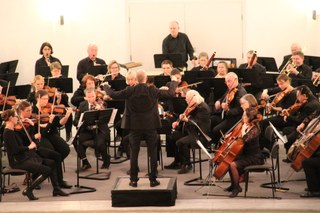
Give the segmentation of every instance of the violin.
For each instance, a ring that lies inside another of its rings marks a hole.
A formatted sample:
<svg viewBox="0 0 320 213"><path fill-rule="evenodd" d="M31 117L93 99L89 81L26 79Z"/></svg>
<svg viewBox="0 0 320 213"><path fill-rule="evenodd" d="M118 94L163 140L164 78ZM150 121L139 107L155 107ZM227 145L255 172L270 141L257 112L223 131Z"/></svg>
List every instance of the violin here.
<svg viewBox="0 0 320 213"><path fill-rule="evenodd" d="M292 89L286 89L276 94L275 98L273 100L270 104L272 104L270 105L272 106L267 108L266 113L266 114L270 114L271 112L271 107L272 107L276 106L280 101L292 91Z"/></svg>
<svg viewBox="0 0 320 213"><path fill-rule="evenodd" d="M197 107L197 104L195 103L189 106L190 105L188 105L185 110L183 114L182 115L182 116L187 117L188 117L193 110ZM181 120L180 117L180 115L176 122L176 126L172 129L175 130L175 129L179 124Z"/></svg>
<svg viewBox="0 0 320 213"><path fill-rule="evenodd" d="M236 88L234 88L228 92L227 96L226 97L226 103L229 107L230 104L233 100L237 91L239 90L235 87Z"/></svg>
<svg viewBox="0 0 320 213"><path fill-rule="evenodd" d="M7 97L2 94L0 94L0 105L2 105L6 104L11 106L15 105L17 100L16 97L17 96L7 96Z"/></svg>
<svg viewBox="0 0 320 213"><path fill-rule="evenodd" d="M307 103L307 100L306 100L302 102L298 102L294 104L287 109L282 110L282 113L281 111L280 116L288 116L294 113L300 109L303 105Z"/></svg>
<svg viewBox="0 0 320 213"><path fill-rule="evenodd" d="M32 124L30 122L26 121L22 121L22 124L21 123L21 122L17 123L14 127L14 130L17 131L21 131L23 129L22 125L23 125L26 129L27 128ZM34 118L30 119L34 124L37 123L38 119Z"/></svg>
<svg viewBox="0 0 320 213"><path fill-rule="evenodd" d="M50 98L55 96L57 91L58 91L58 89L54 87L50 87L46 85L45 87L44 85L44 91L45 89L48 93L48 95Z"/></svg>

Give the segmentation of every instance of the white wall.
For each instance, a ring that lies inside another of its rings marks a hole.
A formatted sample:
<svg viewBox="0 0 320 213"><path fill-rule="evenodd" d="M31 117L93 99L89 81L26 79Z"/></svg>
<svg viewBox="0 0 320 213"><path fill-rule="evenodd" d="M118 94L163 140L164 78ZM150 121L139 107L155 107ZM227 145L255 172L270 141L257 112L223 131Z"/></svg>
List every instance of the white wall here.
<svg viewBox="0 0 320 213"><path fill-rule="evenodd" d="M20 74L18 84L30 83L34 75L34 63L40 56L38 52L42 42L48 41L53 45L54 55L60 59L62 63L70 65L69 76L75 76L77 62L86 56L86 48L89 43L96 43L99 47L99 56L107 61L115 59L122 63L128 62L130 58L130 41L128 16L130 3L138 0L30 0L0 0L0 24L1 28L0 39L0 62L16 59L20 59L17 70ZM288 54L291 42L298 42L302 44L307 55L320 55L319 37L320 33L320 20L312 21L312 11L315 7L320 12L320 0L242 0L243 10L243 53L252 48L257 50L259 56L275 56L279 66L283 55ZM211 29L210 21L206 20L206 14L196 10L184 15L190 20L193 16L198 18L203 16L204 22L198 24L207 29ZM147 29L152 30L152 27L163 28L163 35L169 34L167 22L164 26L155 26L151 26L141 29L141 33L148 33ZM62 12L65 18L64 26L59 25L59 17ZM170 7L170 3L185 2L181 0L166 0L166 4ZM160 2L154 0L139 0L143 4L151 1ZM199 43L200 38L192 38L195 44ZM239 54L231 51L227 54L231 56ZM167 14L164 10L159 19ZM198 2L195 0L189 0L186 2ZM223 20L213 20L213 24L216 21L223 22ZM231 2L240 0L224 0ZM222 39L220 42L228 46ZM76 88L78 82L74 80Z"/></svg>

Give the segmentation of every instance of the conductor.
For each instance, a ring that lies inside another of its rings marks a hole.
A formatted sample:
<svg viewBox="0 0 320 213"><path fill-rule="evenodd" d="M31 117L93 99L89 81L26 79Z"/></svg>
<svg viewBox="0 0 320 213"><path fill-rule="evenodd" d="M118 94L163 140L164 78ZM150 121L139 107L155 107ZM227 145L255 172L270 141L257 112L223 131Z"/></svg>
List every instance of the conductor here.
<svg viewBox="0 0 320 213"><path fill-rule="evenodd" d="M149 175L150 187L155 187L161 183L156 179L157 161L157 129L161 127L160 117L158 111L158 98L167 98L174 97L176 88L178 83L176 82L171 82L168 89L166 90L159 89L154 86L146 84L147 78L146 72L142 70L138 70L136 78L138 83L134 86L125 88L124 90L118 91L113 91L107 83L103 83L104 89L111 98L116 99L126 99L126 106L127 112L123 119L121 127L130 130L129 137L129 141L131 149L130 174L130 181L129 185L133 187L137 187L138 177L138 156L140 148L140 140L146 140L147 148L151 163L151 172ZM176 81L174 77L172 81Z"/></svg>

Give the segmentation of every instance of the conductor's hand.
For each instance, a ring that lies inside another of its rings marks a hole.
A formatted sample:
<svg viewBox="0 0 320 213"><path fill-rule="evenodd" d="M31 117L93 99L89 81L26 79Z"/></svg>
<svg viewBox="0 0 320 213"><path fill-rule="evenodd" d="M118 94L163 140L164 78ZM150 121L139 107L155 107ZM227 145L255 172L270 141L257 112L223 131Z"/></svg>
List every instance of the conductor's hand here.
<svg viewBox="0 0 320 213"><path fill-rule="evenodd" d="M162 90L168 90L170 89L166 86L163 86L158 89Z"/></svg>

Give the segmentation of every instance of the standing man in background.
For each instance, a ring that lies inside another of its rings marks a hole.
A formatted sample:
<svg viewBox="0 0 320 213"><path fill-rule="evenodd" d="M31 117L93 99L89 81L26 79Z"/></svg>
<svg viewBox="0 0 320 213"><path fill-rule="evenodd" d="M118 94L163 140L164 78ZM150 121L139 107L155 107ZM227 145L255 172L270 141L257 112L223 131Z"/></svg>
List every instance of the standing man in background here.
<svg viewBox="0 0 320 213"><path fill-rule="evenodd" d="M192 63L195 67L194 50L190 41L188 37L185 33L179 32L179 25L177 21L172 21L169 26L170 30L170 34L163 40L162 47L162 52L163 54L167 54L178 53L182 55L182 61L184 62L184 66L187 67L188 56L188 54L191 61L192 59Z"/></svg>
<svg viewBox="0 0 320 213"><path fill-rule="evenodd" d="M89 68L93 66L97 66L106 65L106 63L103 59L97 58L98 49L97 45L93 44L89 44L87 49L88 57L87 57L83 59L78 63L77 70L77 78L81 85L81 82L84 75L88 72ZM106 71L107 73L107 70Z"/></svg>

